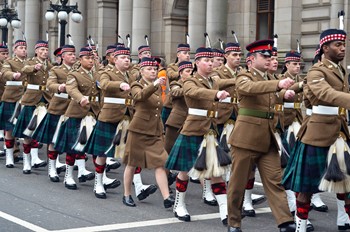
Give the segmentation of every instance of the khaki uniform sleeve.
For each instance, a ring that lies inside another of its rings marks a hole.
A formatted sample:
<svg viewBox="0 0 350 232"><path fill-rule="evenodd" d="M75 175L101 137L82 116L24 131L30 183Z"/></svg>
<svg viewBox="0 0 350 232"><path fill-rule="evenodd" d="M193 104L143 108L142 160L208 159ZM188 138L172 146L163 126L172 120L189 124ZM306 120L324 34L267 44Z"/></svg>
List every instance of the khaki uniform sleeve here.
<svg viewBox="0 0 350 232"><path fill-rule="evenodd" d="M159 86L159 85L154 86L153 84L150 84L143 88L142 88L140 84L136 82L136 83L134 82L131 87L131 93L135 102L140 101L144 101L149 98L152 94L158 90Z"/></svg>
<svg viewBox="0 0 350 232"><path fill-rule="evenodd" d="M110 76L106 73L102 73L102 75L100 77L100 87L102 90L110 92L110 91L121 92L120 85L123 81L111 81L111 80Z"/></svg>
<svg viewBox="0 0 350 232"><path fill-rule="evenodd" d="M82 95L78 88L78 84L74 76L70 74L69 74L67 78L66 86L66 90L69 95L72 99L78 103L81 101L84 95Z"/></svg>
<svg viewBox="0 0 350 232"><path fill-rule="evenodd" d="M2 77L4 81L11 81L13 80L13 76L14 72L12 70L11 63L10 65L9 61L5 60L3 66L1 70L2 74L3 74Z"/></svg>
<svg viewBox="0 0 350 232"><path fill-rule="evenodd" d="M49 73L49 75L46 86L52 94L53 93L59 93L58 88L60 85L58 82L58 78L56 72L52 70Z"/></svg>
<svg viewBox="0 0 350 232"><path fill-rule="evenodd" d="M184 82L184 95L187 96L197 99L202 100L200 99L207 100L213 100L214 102L218 90L208 89L203 88L199 88L193 80L189 79Z"/></svg>
<svg viewBox="0 0 350 232"><path fill-rule="evenodd" d="M273 92L277 92L277 91L279 80L259 81L256 82L252 80L250 76L244 75L239 75L237 78L236 85L236 89L239 95L253 96L255 95L269 93Z"/></svg>
<svg viewBox="0 0 350 232"><path fill-rule="evenodd" d="M35 63L30 61L26 61L24 66L21 70L21 72L25 73L26 74L30 74L35 72L38 70L35 70L34 65L35 67Z"/></svg>

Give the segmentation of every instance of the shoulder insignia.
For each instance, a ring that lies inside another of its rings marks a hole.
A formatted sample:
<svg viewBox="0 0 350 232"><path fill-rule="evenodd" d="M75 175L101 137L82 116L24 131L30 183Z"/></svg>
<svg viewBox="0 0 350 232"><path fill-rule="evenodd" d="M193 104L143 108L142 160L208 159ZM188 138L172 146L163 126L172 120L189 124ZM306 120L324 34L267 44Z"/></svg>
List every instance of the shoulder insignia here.
<svg viewBox="0 0 350 232"><path fill-rule="evenodd" d="M312 83L320 82L324 80L324 78L322 78L318 80L312 80Z"/></svg>
<svg viewBox="0 0 350 232"><path fill-rule="evenodd" d="M69 80L65 83L69 84L73 84L71 83L75 82L75 78L73 78Z"/></svg>
<svg viewBox="0 0 350 232"><path fill-rule="evenodd" d="M4 64L3 67L10 68L11 66L7 64Z"/></svg>

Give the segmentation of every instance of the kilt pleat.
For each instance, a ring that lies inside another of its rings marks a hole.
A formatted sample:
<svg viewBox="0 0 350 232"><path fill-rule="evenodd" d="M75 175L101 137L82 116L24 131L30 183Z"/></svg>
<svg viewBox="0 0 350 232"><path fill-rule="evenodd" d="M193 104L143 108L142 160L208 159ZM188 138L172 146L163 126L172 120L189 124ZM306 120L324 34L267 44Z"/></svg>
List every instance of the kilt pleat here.
<svg viewBox="0 0 350 232"><path fill-rule="evenodd" d="M112 143L118 124L119 123L109 123L105 122L97 121L96 126L95 126L89 141L86 151L88 154L92 154L96 156L105 157L114 157L115 150L115 146L112 147L107 154L104 153L108 150Z"/></svg>
<svg viewBox="0 0 350 232"><path fill-rule="evenodd" d="M0 109L0 130L12 131L14 127L14 125L10 122L9 121L15 109L16 103L17 102L1 102Z"/></svg>
<svg viewBox="0 0 350 232"><path fill-rule="evenodd" d="M23 134L23 133L29 124L30 121L33 115L34 109L35 111L36 106L23 106L19 115L16 123L13 129L13 136L19 138L27 138L29 137Z"/></svg>
<svg viewBox="0 0 350 232"><path fill-rule="evenodd" d="M173 147L172 148L167 160L165 167L169 170L185 171L189 171L193 166L197 158L200 145L203 139L203 136L187 136L180 134L176 140Z"/></svg>
<svg viewBox="0 0 350 232"><path fill-rule="evenodd" d="M61 153L65 152L69 154L84 154L84 152L78 152L74 150L72 150L72 148L78 138L80 129L81 118L69 118L64 122L63 122L59 130L57 138L57 142L54 147L55 150Z"/></svg>
<svg viewBox="0 0 350 232"><path fill-rule="evenodd" d="M321 191L318 188L318 187L323 176L326 170L327 160L327 156L329 147L316 147L311 145L305 144L298 140L295 147L292 151L289 161L284 173L284 177L282 183L286 189L289 189L295 192L301 192L316 193Z"/></svg>
<svg viewBox="0 0 350 232"><path fill-rule="evenodd" d="M33 133L32 138L40 142L41 143L47 144L51 144L52 142L53 137L60 118L60 115L55 115L47 113L44 118Z"/></svg>

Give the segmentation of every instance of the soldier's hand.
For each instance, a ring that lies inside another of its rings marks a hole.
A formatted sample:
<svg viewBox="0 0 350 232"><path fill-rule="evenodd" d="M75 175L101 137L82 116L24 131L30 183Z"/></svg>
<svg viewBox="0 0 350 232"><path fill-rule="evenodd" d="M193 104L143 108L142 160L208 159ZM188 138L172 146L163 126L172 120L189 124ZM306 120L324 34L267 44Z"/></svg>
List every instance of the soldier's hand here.
<svg viewBox="0 0 350 232"><path fill-rule="evenodd" d="M128 83L122 82L120 85L120 89L122 89L124 91L130 90L130 85Z"/></svg>
<svg viewBox="0 0 350 232"><path fill-rule="evenodd" d="M159 85L157 84L164 85L165 85L166 81L165 77L162 77L158 78L158 79L154 81L154 86Z"/></svg>
<svg viewBox="0 0 350 232"><path fill-rule="evenodd" d="M286 90L285 94L284 95L284 99L288 100L292 100L294 98L295 94L294 90Z"/></svg>
<svg viewBox="0 0 350 232"><path fill-rule="evenodd" d="M227 91L223 90L219 91L218 91L216 95L217 99L222 100L230 96L230 95Z"/></svg>
<svg viewBox="0 0 350 232"><path fill-rule="evenodd" d="M85 96L81 99L80 104L82 107L83 107L87 105L88 103L89 105L89 101Z"/></svg>
<svg viewBox="0 0 350 232"><path fill-rule="evenodd" d="M58 88L59 92L62 92L60 93L66 92L66 87L65 83L61 84L60 84Z"/></svg>
<svg viewBox="0 0 350 232"><path fill-rule="evenodd" d="M18 80L21 76L21 73L17 72L13 74L13 78L14 80Z"/></svg>
<svg viewBox="0 0 350 232"><path fill-rule="evenodd" d="M293 80L290 78L285 78L287 79L283 79L279 81L278 86L280 89L287 89L293 85L294 84L294 80Z"/></svg>
<svg viewBox="0 0 350 232"><path fill-rule="evenodd" d="M36 69L34 70L40 70L42 66L42 64L38 63L39 64L35 64L34 68Z"/></svg>

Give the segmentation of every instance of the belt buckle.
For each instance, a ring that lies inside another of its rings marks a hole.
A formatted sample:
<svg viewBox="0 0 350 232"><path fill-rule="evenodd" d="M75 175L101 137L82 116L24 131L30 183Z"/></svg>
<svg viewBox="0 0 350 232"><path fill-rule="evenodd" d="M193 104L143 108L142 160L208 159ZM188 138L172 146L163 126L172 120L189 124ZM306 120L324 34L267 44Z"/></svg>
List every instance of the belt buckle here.
<svg viewBox="0 0 350 232"><path fill-rule="evenodd" d="M23 86L26 87L27 87L28 83L27 81L23 81Z"/></svg>
<svg viewBox="0 0 350 232"><path fill-rule="evenodd" d="M344 116L342 115L346 115L346 109L342 107L339 107L338 114Z"/></svg>
<svg viewBox="0 0 350 232"><path fill-rule="evenodd" d="M283 112L284 110L284 105L282 104L275 104L274 108L275 110L275 111L279 112Z"/></svg>
<svg viewBox="0 0 350 232"><path fill-rule="evenodd" d="M46 90L46 86L44 85L40 85L39 88L39 90L44 91Z"/></svg>
<svg viewBox="0 0 350 232"><path fill-rule="evenodd" d="M299 102L294 102L294 109L300 109L301 107L301 103Z"/></svg>
<svg viewBox="0 0 350 232"><path fill-rule="evenodd" d="M133 101L131 100L133 99L127 98L125 100L125 105L127 106L131 106Z"/></svg>
<svg viewBox="0 0 350 232"><path fill-rule="evenodd" d="M95 102L96 101L96 97L94 96L90 96L89 99L89 101L91 101Z"/></svg>
<svg viewBox="0 0 350 232"><path fill-rule="evenodd" d="M207 117L211 118L215 118L215 111L211 110L208 110L207 113Z"/></svg>
<svg viewBox="0 0 350 232"><path fill-rule="evenodd" d="M238 101L237 97L233 97L231 100L231 103L236 103L237 105Z"/></svg>

